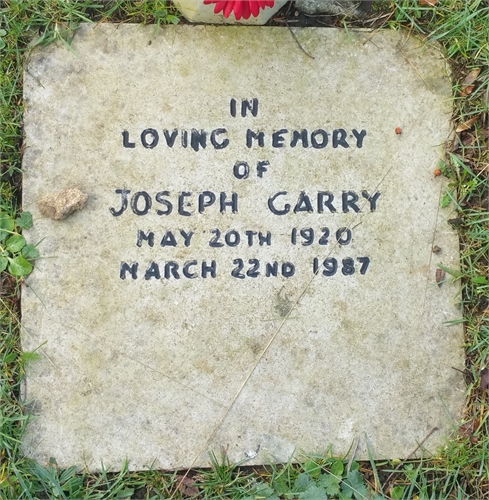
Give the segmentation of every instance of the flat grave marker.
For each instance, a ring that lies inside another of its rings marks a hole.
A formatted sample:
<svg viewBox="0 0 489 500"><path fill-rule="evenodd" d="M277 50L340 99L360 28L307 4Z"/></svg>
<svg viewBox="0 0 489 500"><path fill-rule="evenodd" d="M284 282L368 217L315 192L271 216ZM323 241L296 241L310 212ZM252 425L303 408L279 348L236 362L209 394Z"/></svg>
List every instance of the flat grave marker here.
<svg viewBox="0 0 489 500"><path fill-rule="evenodd" d="M33 212L35 225L26 235L43 253L22 294L23 348L42 354L28 369L25 398L36 417L30 422L24 444L25 452L45 465L52 456L62 468L75 464L95 471L103 464L117 468L128 458L130 469L207 466L209 451L226 447L230 460L254 464L288 460L295 451L324 452L331 443L334 454L344 454L358 437L357 458L367 458L367 442L375 458L404 458L436 427L423 446L431 450L444 443L464 405L462 333L462 326L446 324L460 317L456 282L436 283L437 265L458 266L458 237L448 223L452 208L440 208L446 181L433 175L450 132L450 84L443 59L436 49L394 32L346 32L330 29L294 29L307 57L287 29L197 26L144 27L131 25L86 25L77 30L71 50L53 45L33 51L25 73L24 209ZM59 221L41 216L38 203L44 196L74 187L89 195L86 207Z"/></svg>

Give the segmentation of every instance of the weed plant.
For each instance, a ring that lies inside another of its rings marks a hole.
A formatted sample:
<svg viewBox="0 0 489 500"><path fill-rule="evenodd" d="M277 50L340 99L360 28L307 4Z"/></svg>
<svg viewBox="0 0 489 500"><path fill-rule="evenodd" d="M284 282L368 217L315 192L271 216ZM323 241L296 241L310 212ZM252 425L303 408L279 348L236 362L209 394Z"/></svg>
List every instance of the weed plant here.
<svg viewBox="0 0 489 500"><path fill-rule="evenodd" d="M19 298L24 279L5 269L0 273L0 359L2 364L0 384L0 499L54 498L59 499L189 498L224 499L301 499L305 500L336 499L489 499L489 349L488 264L489 242L488 185L488 135L489 65L488 28L489 6L486 0L402 0L393 2L376 2L372 13L364 25L410 31L440 44L452 66L455 140L447 145L446 160L439 168L450 180L448 197L457 203L452 219L460 235L461 260L459 269L446 269L452 279L461 281L466 356L467 406L456 436L435 455L422 460L356 462L350 457L334 457L329 449L322 456L299 456L302 465L291 464L254 468L229 463L225 453L218 457L211 455L209 469L188 471L188 473L159 471L131 472L125 467L118 473L87 474L74 468L60 470L53 459L46 469L24 457L20 445L29 414L19 398L25 364L34 357L19 348L20 308ZM22 138L22 69L31 47L56 41L69 45L78 22L107 21L161 24L178 22L177 12L163 0L114 1L70 0L4 0L0 4L0 212L12 220L23 220L20 202ZM338 25L348 27L350 20L337 18Z"/></svg>

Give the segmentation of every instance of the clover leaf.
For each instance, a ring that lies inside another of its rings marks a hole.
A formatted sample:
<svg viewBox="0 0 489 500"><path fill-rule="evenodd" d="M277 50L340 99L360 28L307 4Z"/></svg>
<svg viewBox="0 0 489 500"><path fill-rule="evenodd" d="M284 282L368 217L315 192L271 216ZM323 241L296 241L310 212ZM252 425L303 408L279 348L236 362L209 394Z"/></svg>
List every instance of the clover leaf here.
<svg viewBox="0 0 489 500"><path fill-rule="evenodd" d="M28 262L25 258L20 255L15 256L17 257L12 258L8 258L9 263L8 267L8 271L14 276L26 276L31 272L33 268L32 264Z"/></svg>
<svg viewBox="0 0 489 500"><path fill-rule="evenodd" d="M22 249L21 253L23 257L30 260L35 259L39 257L39 253L35 245L31 244L26 244Z"/></svg>
<svg viewBox="0 0 489 500"><path fill-rule="evenodd" d="M15 223L14 219L9 216L8 214L2 213L0 211L0 242L7 238L12 232L13 231L15 227Z"/></svg>
<svg viewBox="0 0 489 500"><path fill-rule="evenodd" d="M33 225L33 221L32 216L30 212L23 212L15 221L16 225L21 229L28 229L32 227Z"/></svg>
<svg viewBox="0 0 489 500"><path fill-rule="evenodd" d="M32 271L33 267L31 261L39 257L39 253L34 245L28 244L23 236L19 234L20 230L32 227L32 215L28 212L23 212L20 216L15 219L6 212L0 212L0 272L7 270L12 276L19 277L26 276Z"/></svg>
<svg viewBox="0 0 489 500"><path fill-rule="evenodd" d="M24 237L18 234L15 234L6 240L6 250L12 253L16 253L22 250L26 244Z"/></svg>

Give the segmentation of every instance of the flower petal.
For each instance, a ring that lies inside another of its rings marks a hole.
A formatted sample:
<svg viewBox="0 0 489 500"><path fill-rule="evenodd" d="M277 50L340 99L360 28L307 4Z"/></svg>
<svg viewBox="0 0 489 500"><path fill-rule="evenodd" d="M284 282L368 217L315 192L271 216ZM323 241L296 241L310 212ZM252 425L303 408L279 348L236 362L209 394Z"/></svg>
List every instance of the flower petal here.
<svg viewBox="0 0 489 500"><path fill-rule="evenodd" d="M242 18L247 19L251 16L256 17L260 14L260 9L265 9L265 7L273 7L275 0L203 0L204 5L215 4L214 11L215 14L222 13L225 18L229 18L230 14L233 13L236 20L240 20Z"/></svg>
<svg viewBox="0 0 489 500"><path fill-rule="evenodd" d="M257 17L259 15L260 11L260 6L257 0L250 0L249 3L250 10L253 17Z"/></svg>
<svg viewBox="0 0 489 500"><path fill-rule="evenodd" d="M220 2L224 4L223 15L227 19L233 10L234 6L234 1L230 0L229 1L225 2L227 1Z"/></svg>
<svg viewBox="0 0 489 500"><path fill-rule="evenodd" d="M245 2L237 1L236 1L232 3L234 3L233 11L234 9L234 15L236 20L240 20L242 14L243 8Z"/></svg>
<svg viewBox="0 0 489 500"><path fill-rule="evenodd" d="M261 9L265 9L265 7L273 7L274 5L274 0L257 0L259 5Z"/></svg>
<svg viewBox="0 0 489 500"><path fill-rule="evenodd" d="M245 1L244 3L243 1L243 13L242 15L244 19L249 19L249 18L251 14L250 3L249 1Z"/></svg>
<svg viewBox="0 0 489 500"><path fill-rule="evenodd" d="M226 4L226 1L224 0L215 0L214 14L217 14L221 12L224 8Z"/></svg>

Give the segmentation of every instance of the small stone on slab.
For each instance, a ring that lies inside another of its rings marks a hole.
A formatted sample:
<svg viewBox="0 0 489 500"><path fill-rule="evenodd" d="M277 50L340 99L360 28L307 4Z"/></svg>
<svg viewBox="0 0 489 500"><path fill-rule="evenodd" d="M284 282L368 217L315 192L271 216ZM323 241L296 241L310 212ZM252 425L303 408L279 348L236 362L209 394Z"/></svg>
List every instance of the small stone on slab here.
<svg viewBox="0 0 489 500"><path fill-rule="evenodd" d="M83 209L87 203L88 195L76 188L66 188L61 191L47 194L38 201L38 207L41 214L54 220L62 220L75 211Z"/></svg>

